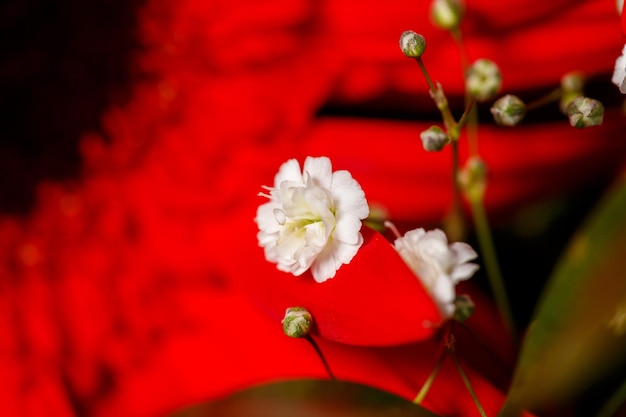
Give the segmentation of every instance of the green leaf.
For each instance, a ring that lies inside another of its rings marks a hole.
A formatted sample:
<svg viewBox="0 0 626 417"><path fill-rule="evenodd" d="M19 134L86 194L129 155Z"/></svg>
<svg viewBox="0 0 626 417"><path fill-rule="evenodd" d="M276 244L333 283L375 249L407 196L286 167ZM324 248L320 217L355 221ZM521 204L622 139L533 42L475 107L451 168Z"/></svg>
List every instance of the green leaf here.
<svg viewBox="0 0 626 417"><path fill-rule="evenodd" d="M539 410L566 402L604 376L617 364L626 359L626 178L622 178L601 202L572 240L565 254L557 265L540 301L533 320L526 335L505 408L501 412L500 416L516 416L521 409Z"/></svg>
<svg viewBox="0 0 626 417"><path fill-rule="evenodd" d="M362 385L338 381L316 380L299 380L265 385L241 391L223 399L192 406L174 414L170 417L259 417L263 416L282 417L351 417L437 417L435 414L409 401L395 395Z"/></svg>

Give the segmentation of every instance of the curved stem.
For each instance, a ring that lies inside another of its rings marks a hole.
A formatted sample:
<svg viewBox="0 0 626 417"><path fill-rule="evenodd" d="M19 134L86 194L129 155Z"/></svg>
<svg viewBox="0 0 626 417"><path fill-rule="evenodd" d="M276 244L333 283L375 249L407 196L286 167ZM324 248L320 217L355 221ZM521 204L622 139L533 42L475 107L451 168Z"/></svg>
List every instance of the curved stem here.
<svg viewBox="0 0 626 417"><path fill-rule="evenodd" d="M473 388L469 379L463 369L454 351L451 351L450 353L461 376L465 385L469 392L479 412L482 417L487 417L487 416L478 398L476 393Z"/></svg>
<svg viewBox="0 0 626 417"><path fill-rule="evenodd" d="M331 370L329 365L326 359L318 345L315 341L311 336L307 334L304 338L306 340L310 343L320 358L322 363L325 368L328 375L331 380L336 380L336 378L334 374Z"/></svg>

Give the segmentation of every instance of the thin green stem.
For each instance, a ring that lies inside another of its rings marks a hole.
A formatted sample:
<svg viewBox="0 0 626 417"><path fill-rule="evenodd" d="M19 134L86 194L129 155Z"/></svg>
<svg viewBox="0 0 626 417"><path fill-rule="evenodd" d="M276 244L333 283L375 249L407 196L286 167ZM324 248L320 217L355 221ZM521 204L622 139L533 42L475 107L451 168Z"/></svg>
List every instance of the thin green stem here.
<svg viewBox="0 0 626 417"><path fill-rule="evenodd" d="M559 100L563 95L563 91L561 87L559 87L546 94L546 95L527 104L526 105L526 110L529 111L538 108L555 101Z"/></svg>
<svg viewBox="0 0 626 417"><path fill-rule="evenodd" d="M314 349L321 360L322 363L325 368L328 375L331 380L336 380L336 378L334 374L331 370L329 365L326 359L318 345L315 341L311 336L307 334L304 338L306 340L311 344Z"/></svg>
<svg viewBox="0 0 626 417"><path fill-rule="evenodd" d="M429 90L433 93L435 93L437 89L425 66L421 57L417 57L416 60L425 79L429 87Z"/></svg>
<svg viewBox="0 0 626 417"><path fill-rule="evenodd" d="M498 261L490 229L484 207L482 197L469 195L469 199L475 224L475 228L485 268L493 293L498 309L506 327L513 339L517 342L517 335L510 307Z"/></svg>
<svg viewBox="0 0 626 417"><path fill-rule="evenodd" d="M436 86L429 74L421 57L415 58L426 81L429 87L430 93L437 107L440 111L445 125L449 135L454 135L451 140L455 141L458 137L458 131L457 124L452 114L448 105L447 99L440 86Z"/></svg>
<svg viewBox="0 0 626 417"><path fill-rule="evenodd" d="M617 390L609 399L604 405L596 417L611 417L615 415L619 409L622 404L626 401L626 382L625 380Z"/></svg>
<svg viewBox="0 0 626 417"><path fill-rule="evenodd" d="M453 38L459 49L459 54L461 62L461 66L463 71L463 77L465 78L466 71L469 67L469 60L467 52L465 45L463 41L462 32L458 26L453 28L450 33Z"/></svg>
<svg viewBox="0 0 626 417"><path fill-rule="evenodd" d="M465 110L458 123L458 128L462 128L469 120L471 124L472 118L472 114L475 110L475 104L476 102L474 97L468 97L466 105Z"/></svg>
<svg viewBox="0 0 626 417"><path fill-rule="evenodd" d="M451 240L463 240L466 231L465 222L465 218L463 213L461 196L462 194L462 189L459 180L460 163L459 158L458 141L451 141L452 153L452 181L453 193L450 211L446 219L446 232Z"/></svg>
<svg viewBox="0 0 626 417"><path fill-rule="evenodd" d="M446 351L442 351L437 361L433 370L413 401L416 404L421 404L424 399L429 391L440 369L444 359L446 355Z"/></svg>
<svg viewBox="0 0 626 417"><path fill-rule="evenodd" d="M462 367L454 351L451 349L450 353L461 376L465 385L469 392L479 412L482 417L487 417L487 416L478 398L476 393L473 388L470 381Z"/></svg>

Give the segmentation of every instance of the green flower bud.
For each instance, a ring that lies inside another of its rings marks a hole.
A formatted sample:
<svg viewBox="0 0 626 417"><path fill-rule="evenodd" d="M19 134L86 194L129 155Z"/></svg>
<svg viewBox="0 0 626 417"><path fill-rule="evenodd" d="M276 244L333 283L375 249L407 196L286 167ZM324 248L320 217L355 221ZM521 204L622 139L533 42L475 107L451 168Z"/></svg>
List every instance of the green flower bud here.
<svg viewBox="0 0 626 417"><path fill-rule="evenodd" d="M466 79L466 88L470 95L480 102L489 100L495 97L501 87L502 79L500 70L493 60L485 59L480 59L475 61L469 69Z"/></svg>
<svg viewBox="0 0 626 417"><path fill-rule="evenodd" d="M284 334L285 333L288 337L299 338L306 336L310 330L313 322L311 314L305 309L301 307L293 307L291 308L287 308L285 315L282 321Z"/></svg>
<svg viewBox="0 0 626 417"><path fill-rule="evenodd" d="M569 92L573 92L582 93L584 86L585 81L582 73L578 71L574 71L566 74L561 78L561 88L565 93Z"/></svg>
<svg viewBox="0 0 626 417"><path fill-rule="evenodd" d="M507 126L515 126L523 119L526 113L526 107L524 102L519 98L517 96L508 94L498 99L493 105L490 110L497 124Z"/></svg>
<svg viewBox="0 0 626 417"><path fill-rule="evenodd" d="M410 58L417 58L421 56L425 51L426 47L426 40L424 36L413 31L408 31L402 32L399 42L400 48L405 55Z"/></svg>
<svg viewBox="0 0 626 417"><path fill-rule="evenodd" d="M441 151L445 145L449 142L447 135L440 127L436 126L432 126L426 130L425 130L420 133L420 137L422 141L423 148L429 152L434 152Z"/></svg>
<svg viewBox="0 0 626 417"><path fill-rule="evenodd" d="M601 102L587 97L579 96L570 103L567 109L567 113L569 118L570 123L573 127L582 128L601 125L603 121L604 111L604 107Z"/></svg>
<svg viewBox="0 0 626 417"><path fill-rule="evenodd" d="M562 113L567 115L569 106L578 96L583 96L584 80L582 73L576 71L565 74L561 79L561 85L562 95L559 102L559 107Z"/></svg>
<svg viewBox="0 0 626 417"><path fill-rule="evenodd" d="M480 201L484 195L484 193L486 186L486 175L487 175L485 163L479 157L470 157L463 168L459 173L459 182L464 192L471 201Z"/></svg>
<svg viewBox="0 0 626 417"><path fill-rule="evenodd" d="M475 306L469 295L457 295L454 302L455 308L454 319L459 322L464 322L468 319L474 314L475 310Z"/></svg>
<svg viewBox="0 0 626 417"><path fill-rule="evenodd" d="M462 2L459 0L434 0L431 5L431 19L434 25L445 30L450 30L458 27L464 14L464 8Z"/></svg>

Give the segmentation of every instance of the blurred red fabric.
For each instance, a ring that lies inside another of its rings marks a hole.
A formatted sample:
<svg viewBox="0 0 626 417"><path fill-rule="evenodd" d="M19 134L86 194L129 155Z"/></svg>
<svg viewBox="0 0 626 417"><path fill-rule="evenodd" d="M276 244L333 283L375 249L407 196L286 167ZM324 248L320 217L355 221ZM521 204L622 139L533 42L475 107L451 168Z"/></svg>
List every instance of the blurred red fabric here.
<svg viewBox="0 0 626 417"><path fill-rule="evenodd" d="M399 33L410 28L426 34L429 45L424 59L430 71L452 97L462 97L463 87L457 49L449 35L430 25L426 2L248 0L239 2L150 0L140 12L140 36L147 49L137 54L137 70L146 74L125 108L112 108L102 116L110 142L93 133L82 138L83 176L77 183L41 184L37 210L26 218L4 218L0 223L0 370L0 414L10 416L159 416L196 401L216 398L248 386L286 378L326 376L310 345L283 337L278 320L263 311L278 308L270 298L285 275L264 262L261 248L256 247L254 217L261 185L269 185L279 165L288 158L327 154L336 169L349 169L363 187L370 202L383 205L393 220L428 225L440 220L451 203L449 154L426 154L421 148L418 134L435 120L383 120L318 114L323 108L344 109L377 101L400 113L412 108L432 115L433 105L415 64L401 55L397 45ZM467 2L467 18L463 26L469 57L494 59L503 71L503 91L530 92L555 87L564 73L576 69L590 77L609 77L623 42L613 0L600 1L479 0ZM564 119L504 129L488 124L480 129L480 151L489 168L488 210L493 213L567 190L614 172L624 161L626 142L620 139L626 122L618 109L609 109L602 127L575 131ZM354 347L317 337L338 377L373 385L412 399L436 362L437 340L392 347ZM455 370L448 361L424 405L446 416L475 415L476 411ZM488 358L460 345L470 377L489 415L495 415L502 402L505 385L493 386ZM491 314L474 319L478 330L496 344L501 326ZM417 290L405 292L403 299L380 298L363 317L375 315L378 307L414 302ZM375 344L394 344L398 339L387 339Z"/></svg>

